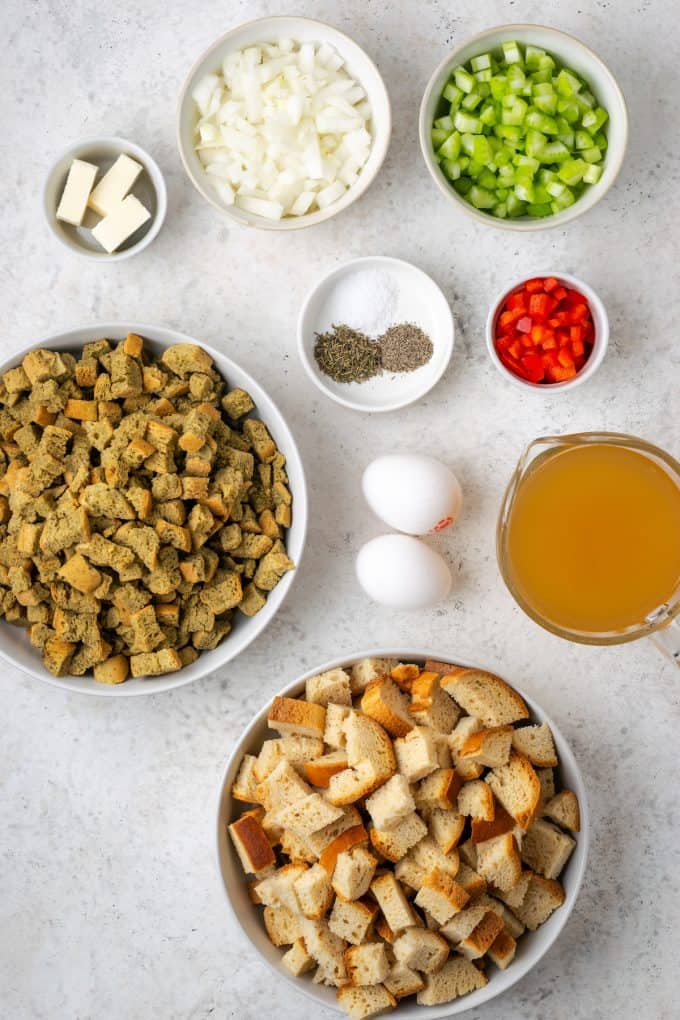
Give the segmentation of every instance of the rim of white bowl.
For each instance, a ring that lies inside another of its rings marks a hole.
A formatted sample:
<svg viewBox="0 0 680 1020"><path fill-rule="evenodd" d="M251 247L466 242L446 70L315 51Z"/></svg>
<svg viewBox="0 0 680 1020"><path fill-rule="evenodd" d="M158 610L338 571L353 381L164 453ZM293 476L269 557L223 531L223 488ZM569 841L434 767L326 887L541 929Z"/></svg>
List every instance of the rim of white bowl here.
<svg viewBox="0 0 680 1020"><path fill-rule="evenodd" d="M343 1013L334 1002L321 1002L310 983L294 976L283 967L279 968L264 956L243 925L231 896L222 867L221 846L225 845L229 854L234 852L222 823L230 816L226 809L232 794L227 787L227 779L248 748L251 734L266 721L266 715L274 697L301 693L308 678L335 668L350 665L364 658L396 657L402 661L416 661L430 659L447 662L459 662L458 656L449 656L439 651L379 647L337 656L305 672L270 696L262 708L256 712L241 734L229 756L221 776L216 802L216 826L213 858L228 907L241 932L271 972L318 1005ZM526 702L533 716L549 724L560 751L560 765L566 760L575 782L580 812L580 832L575 835L581 848L567 901L552 917L559 919L536 960L514 960L512 967L494 974L503 983L501 988L492 980L484 987L460 999L435 1007L417 1007L418 1014L438 1020L481 1006L508 991L541 961L557 941L568 921L576 904L587 865L590 847L590 818L587 791L580 767L570 745L559 728L533 697L512 681L507 681ZM476 662L471 668L486 669ZM400 1016L398 1005L395 1016ZM480 996L470 1002L471 996ZM530 932L529 938L538 932Z"/></svg>
<svg viewBox="0 0 680 1020"><path fill-rule="evenodd" d="M547 397L573 389L592 378L601 366L607 352L609 340L609 321L605 306L598 294L589 284L577 277L567 273L542 271L524 275L513 284L503 289L491 304L487 317L485 328L485 335L487 350L492 362L501 375L516 387L525 391L533 391ZM508 370L500 359L495 347L495 324L502 305L506 298L515 290L530 279L552 277L580 291L586 298L592 310L595 333L593 349L582 369L571 379L562 382L545 384L531 382L520 378Z"/></svg>
<svg viewBox="0 0 680 1020"><path fill-rule="evenodd" d="M254 392L262 392L277 415L288 444L297 461L299 476L297 488L293 495L298 507L294 512L300 531L294 570L287 573L281 580L280 601L249 638L230 654L224 654L220 661L205 665L210 654L220 648L228 653L229 634L215 649L201 655L195 662L173 673L142 679L143 683L138 687L130 686L130 681L115 685L100 684L91 678L83 687L77 683L82 677L56 677L29 667L14 657L4 646L0 630L0 658L32 678L69 692L101 697L132 697L159 694L202 679L235 659L260 637L281 609L298 577L306 546L309 510L308 493L304 465L296 440L285 417L266 389L249 373L230 357L208 344L168 327L130 320L82 323L41 338L19 349L0 362L0 376L30 350L47 345L69 334L84 331L93 331L93 336L123 332L135 332L154 343L163 346L186 342L199 345L216 360L227 362L226 375L234 367ZM260 612L266 612L267 605Z"/></svg>
<svg viewBox="0 0 680 1020"><path fill-rule="evenodd" d="M390 256L372 255L353 258L333 267L320 277L308 292L298 313L297 328L297 344L299 357L308 376L322 393L336 403L355 411L374 414L392 412L415 403L432 390L442 378L449 366L453 352L455 341L455 323L451 307L445 295L435 280L424 271L409 261ZM441 342L445 349L445 356L442 366L428 379L427 383L417 393L386 405L370 406L339 395L327 387L306 350L304 328L308 308L319 289L335 276L345 271L352 265L383 263L405 267L437 290L448 312L447 323L447 337Z"/></svg>
<svg viewBox="0 0 680 1020"><path fill-rule="evenodd" d="M47 224L53 236L68 250L92 261L109 263L121 261L139 253L149 246L160 232L167 214L167 189L162 171L150 153L141 146L127 139L116 136L92 136L73 143L62 150L52 162L46 176L42 191L42 205ZM141 162L151 182L156 198L156 212L151 223L143 237L131 247L111 253L90 250L76 241L67 239L55 226L56 208L52 209L47 196L48 188L58 165L67 157L84 158L86 149L99 146L108 146L119 149L121 154L136 156Z"/></svg>
<svg viewBox="0 0 680 1020"><path fill-rule="evenodd" d="M627 103L623 92L616 78L601 57L578 37L565 31L536 23L523 22L498 25L469 37L449 52L439 63L428 81L420 106L419 119L419 136L421 151L430 174L442 194L471 217L487 226L520 232L533 232L563 226L588 212L605 196L617 179L624 161L628 145L629 133L629 121ZM455 64L457 53L475 43L481 43L490 35L504 31L519 36L523 30L538 30L559 39L567 39L582 49L589 59L599 65L617 95L621 106L623 138L619 154L609 160L614 172L604 188L594 185L570 207L557 214L536 218L502 219L483 212L464 200L445 179L434 159L430 134L432 126L427 115L427 109L436 81L446 68Z"/></svg>
<svg viewBox="0 0 680 1020"><path fill-rule="evenodd" d="M294 15L275 15L256 18L239 24L222 35L195 60L182 86L176 109L176 141L185 172L200 195L216 209L241 227L276 231L297 230L313 226L326 221L350 206L366 192L379 174L387 154L391 138L392 118L390 97L383 78L375 62L355 40L344 32L327 23L317 19ZM339 200L325 209L298 217L283 217L279 220L269 220L250 213L247 222L235 216L230 207L219 202L193 171L188 160L182 136L181 118L183 105L200 65L227 40L253 25L269 22L273 24L292 20L319 27L342 38L352 46L356 47L373 69L382 88L388 118L384 128L384 138L379 139L375 130L370 152L377 151L377 161L370 174L360 173L358 179Z"/></svg>

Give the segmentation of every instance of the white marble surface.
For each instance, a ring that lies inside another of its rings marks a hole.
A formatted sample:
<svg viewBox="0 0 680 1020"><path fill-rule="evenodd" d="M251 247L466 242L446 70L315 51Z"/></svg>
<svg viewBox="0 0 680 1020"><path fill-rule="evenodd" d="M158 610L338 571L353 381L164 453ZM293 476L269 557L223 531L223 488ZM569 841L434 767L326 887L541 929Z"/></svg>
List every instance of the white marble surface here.
<svg viewBox="0 0 680 1020"><path fill-rule="evenodd" d="M259 642L220 674L168 695L115 701L67 695L4 667L0 671L4 725L0 748L1 814L0 983L3 1016L17 1020L184 1020L329 1017L274 981L229 918L213 861L213 828L218 779L232 743L256 706L305 667L365 644L423 643L492 665L534 693L572 741L590 790L594 830L590 864L581 897L561 939L541 965L505 997L476 1014L488 1020L594 1020L677 1017L677 929L680 921L677 776L678 674L647 644L606 649L570 646L536 627L516 608L500 581L494 558L494 523L503 486L523 445L537 434L593 428L633 431L678 452L677 383L678 179L677 27L673 0L494 3L490 0L297 3L297 11L328 20L351 34L378 60L394 104L394 136L384 171L365 198L343 216L311 231L281 235L239 230L218 216L188 185L174 145L174 106L183 77L197 55L226 28L263 13L290 13L283 3L121 0L95 8L83 0L7 1L2 64L6 157L2 194L2 346L9 349L79 321L126 317L173 325L229 352L263 382L288 416L303 450L312 491L308 554L286 608ZM617 186L593 213L563 230L520 236L481 227L450 210L427 176L417 146L417 109L428 75L449 46L484 27L510 20L533 20L570 30L598 49L618 77L631 105L630 152ZM425 401L396 415L363 418L329 403L309 383L296 359L296 310L315 277L342 259L380 252L412 260L434 276L453 304L458 338L450 372ZM436 542L456 572L451 601L431 612L399 616L368 605L353 579L353 556L361 543L381 530L360 499L359 474L371 455L401 449L424 449L450 462L462 479L467 503L459 528ZM61 249L43 226L39 195L48 164L66 143L83 135L118 132L150 148L168 177L168 222L152 248L138 259L106 267L85 262ZM535 268L575 272L599 290L610 312L613 339L604 366L593 382L562 399L524 397L498 378L484 350L483 326L487 305L500 286Z"/></svg>

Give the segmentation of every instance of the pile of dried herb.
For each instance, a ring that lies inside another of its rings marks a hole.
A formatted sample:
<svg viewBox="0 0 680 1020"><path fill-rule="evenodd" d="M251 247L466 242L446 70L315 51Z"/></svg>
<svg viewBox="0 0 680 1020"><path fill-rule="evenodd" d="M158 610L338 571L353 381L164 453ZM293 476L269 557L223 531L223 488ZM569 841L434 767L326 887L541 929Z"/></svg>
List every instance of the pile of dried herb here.
<svg viewBox="0 0 680 1020"><path fill-rule="evenodd" d="M434 350L432 342L420 327L412 323L401 323L392 326L375 341L367 335L344 324L333 325L327 333L317 334L314 349L315 360L323 373L339 383L363 382L385 371L397 373L413 371L423 366L431 359Z"/></svg>
<svg viewBox="0 0 680 1020"><path fill-rule="evenodd" d="M381 353L379 345L365 334L343 324L333 325L331 330L322 334L317 333L314 349L314 357L321 371L337 382L345 383L366 381L381 372Z"/></svg>

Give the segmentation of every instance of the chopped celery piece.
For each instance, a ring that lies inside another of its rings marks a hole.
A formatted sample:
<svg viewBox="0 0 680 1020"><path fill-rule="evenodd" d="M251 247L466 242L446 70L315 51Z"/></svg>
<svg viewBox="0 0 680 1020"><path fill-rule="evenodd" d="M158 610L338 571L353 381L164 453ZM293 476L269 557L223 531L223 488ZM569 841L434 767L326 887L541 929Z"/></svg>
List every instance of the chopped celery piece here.
<svg viewBox="0 0 680 1020"><path fill-rule="evenodd" d="M540 58L545 56L545 51L530 44L527 44L525 48L525 64L527 68L535 70L539 68L540 64Z"/></svg>
<svg viewBox="0 0 680 1020"><path fill-rule="evenodd" d="M494 192L498 186L498 182L496 176L486 167L480 174L478 178L479 185L483 188Z"/></svg>
<svg viewBox="0 0 680 1020"><path fill-rule="evenodd" d="M522 64L522 55L519 46L516 41L508 41L502 43L501 47L504 60L507 65Z"/></svg>
<svg viewBox="0 0 680 1020"><path fill-rule="evenodd" d="M475 91L470 93L464 97L461 103L461 108L470 111L474 110L482 101L482 96L477 92Z"/></svg>
<svg viewBox="0 0 680 1020"><path fill-rule="evenodd" d="M608 119L608 112L601 107L598 107L594 110L590 109L583 114L582 125L584 129L595 132L599 131Z"/></svg>
<svg viewBox="0 0 680 1020"><path fill-rule="evenodd" d="M483 126L479 118L459 110L455 115L454 119L454 123L456 130L462 133L482 134Z"/></svg>
<svg viewBox="0 0 680 1020"><path fill-rule="evenodd" d="M587 130L576 130L574 137L575 138L574 147L578 150L587 149L592 147L594 143L592 136Z"/></svg>
<svg viewBox="0 0 680 1020"><path fill-rule="evenodd" d="M514 218L521 217L525 212L526 208L526 204L522 201L512 192L508 195L507 204L508 216Z"/></svg>
<svg viewBox="0 0 680 1020"><path fill-rule="evenodd" d="M494 99L498 101L502 99L507 94L508 90L507 81L505 77L493 76L489 83L491 94Z"/></svg>
<svg viewBox="0 0 680 1020"><path fill-rule="evenodd" d="M478 209L489 209L496 205L496 200L493 193L474 184L469 191L469 198L471 203Z"/></svg>
<svg viewBox="0 0 680 1020"><path fill-rule="evenodd" d="M452 183L454 188L459 194L467 195L472 187L473 183L471 179L467 177L462 177Z"/></svg>
<svg viewBox="0 0 680 1020"><path fill-rule="evenodd" d="M544 217L552 215L552 205L549 201L545 203L530 203L528 206L527 211L530 216L537 217Z"/></svg>
<svg viewBox="0 0 680 1020"><path fill-rule="evenodd" d="M583 78L538 47L507 40L495 51L481 53L454 69L442 93L442 102L432 125L432 146L443 173L457 193L477 208L497 217L543 217L558 213L575 203L586 188L600 180L607 145L606 128L608 117Z"/></svg>
<svg viewBox="0 0 680 1020"><path fill-rule="evenodd" d="M558 73L556 80L556 86L560 95L566 98L570 98L574 96L578 93L582 86L581 82L576 75L565 68Z"/></svg>
<svg viewBox="0 0 680 1020"><path fill-rule="evenodd" d="M583 175L583 182L587 184L594 184L598 182L602 173L602 166L595 164L589 164Z"/></svg>
<svg viewBox="0 0 680 1020"><path fill-rule="evenodd" d="M565 145L558 141L546 143L542 151L537 157L542 163L560 163L569 158L569 151Z"/></svg>
<svg viewBox="0 0 680 1020"><path fill-rule="evenodd" d="M508 86L511 92L518 93L522 91L527 84L526 76L518 64L512 64L508 71Z"/></svg>
<svg viewBox="0 0 680 1020"><path fill-rule="evenodd" d="M491 159L492 155L490 146L487 138L482 135L464 134L462 137L462 147L464 152L471 157L474 162L486 165Z"/></svg>
<svg viewBox="0 0 680 1020"><path fill-rule="evenodd" d="M545 114L554 114L557 110L557 95L553 92L549 93L539 94L534 93L533 98L533 104L538 110Z"/></svg>
<svg viewBox="0 0 680 1020"><path fill-rule="evenodd" d="M514 193L517 198L523 202L532 203L534 200L534 189L530 180L522 180L517 183L514 188Z"/></svg>
<svg viewBox="0 0 680 1020"><path fill-rule="evenodd" d="M527 132L525 142L525 151L528 156L539 158L547 143L547 137L539 131L531 129Z"/></svg>
<svg viewBox="0 0 680 1020"><path fill-rule="evenodd" d="M459 179L463 171L459 160L443 160L441 166L444 173L449 179L453 181Z"/></svg>
<svg viewBox="0 0 680 1020"><path fill-rule="evenodd" d="M461 134L457 131L453 131L446 139L439 149L437 154L441 159L453 160L457 158L461 150Z"/></svg>
<svg viewBox="0 0 680 1020"><path fill-rule="evenodd" d="M491 53L484 53L472 58L470 62L473 73L476 72L491 68Z"/></svg>
<svg viewBox="0 0 680 1020"><path fill-rule="evenodd" d="M581 182L587 165L585 161L581 159L568 159L563 162L558 171L558 176L566 185L573 186Z"/></svg>
<svg viewBox="0 0 680 1020"><path fill-rule="evenodd" d="M444 99L457 109L464 95L463 91L452 82L449 82L445 87L442 94Z"/></svg>
<svg viewBox="0 0 680 1020"><path fill-rule="evenodd" d="M496 110L493 103L487 103L482 109L479 114L479 118L483 125L487 126L491 126L495 124L497 120Z"/></svg>
<svg viewBox="0 0 680 1020"><path fill-rule="evenodd" d="M473 91L476 83L473 75L466 71L464 67L462 66L455 68L453 74L456 86L463 92L467 94Z"/></svg>
<svg viewBox="0 0 680 1020"><path fill-rule="evenodd" d="M557 121L552 117L547 115L536 109L530 109L526 117L526 122L527 126L545 134L557 134L558 130Z"/></svg>

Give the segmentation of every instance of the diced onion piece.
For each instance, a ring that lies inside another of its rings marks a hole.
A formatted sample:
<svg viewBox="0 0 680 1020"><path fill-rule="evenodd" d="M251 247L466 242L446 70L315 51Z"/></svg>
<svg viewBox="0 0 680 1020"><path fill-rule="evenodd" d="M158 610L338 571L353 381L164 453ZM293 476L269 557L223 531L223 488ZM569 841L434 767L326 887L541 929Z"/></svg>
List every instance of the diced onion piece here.
<svg viewBox="0 0 680 1020"><path fill-rule="evenodd" d="M298 196L290 208L290 215L297 216L303 215L309 211L316 198L316 195L314 191L303 191Z"/></svg>
<svg viewBox="0 0 680 1020"><path fill-rule="evenodd" d="M245 211L273 220L277 220L281 218L284 211L283 207L280 203L257 197L241 195L237 195L235 201L236 205Z"/></svg>
<svg viewBox="0 0 680 1020"><path fill-rule="evenodd" d="M337 181L328 187L319 192L316 197L319 208L324 209L340 198L346 191L345 185L341 181Z"/></svg>

